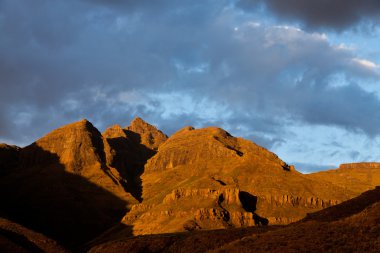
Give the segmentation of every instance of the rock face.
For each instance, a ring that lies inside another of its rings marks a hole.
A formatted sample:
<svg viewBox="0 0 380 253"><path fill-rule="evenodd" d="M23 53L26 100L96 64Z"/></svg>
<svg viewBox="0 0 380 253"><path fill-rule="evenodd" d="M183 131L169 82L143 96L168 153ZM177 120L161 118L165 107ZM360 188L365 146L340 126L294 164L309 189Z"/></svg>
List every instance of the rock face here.
<svg viewBox="0 0 380 253"><path fill-rule="evenodd" d="M286 226L267 226L195 232L191 233L180 233L160 235L150 235L128 238L121 233L115 233L113 237L105 238L99 243L94 243L89 252L100 252L104 253L117 251L122 252L140 252L144 251L155 252L380 252L379 234L380 228L380 187L373 190L366 192L355 198L329 208L324 209L309 215L303 220ZM186 222L186 230L195 230L199 224L195 222Z"/></svg>
<svg viewBox="0 0 380 253"><path fill-rule="evenodd" d="M196 224L195 229L209 229L255 225L261 225L265 223L276 224L286 224L300 219L310 212L334 205L351 197L352 193L325 181L317 181L309 179L284 162L271 152L249 141L231 136L228 132L216 127L211 127L197 130L191 127L185 127L173 135L159 147L158 152L146 164L142 175L143 203L133 208L123 219L123 223L133 227L134 234L166 233L186 230L187 224Z"/></svg>

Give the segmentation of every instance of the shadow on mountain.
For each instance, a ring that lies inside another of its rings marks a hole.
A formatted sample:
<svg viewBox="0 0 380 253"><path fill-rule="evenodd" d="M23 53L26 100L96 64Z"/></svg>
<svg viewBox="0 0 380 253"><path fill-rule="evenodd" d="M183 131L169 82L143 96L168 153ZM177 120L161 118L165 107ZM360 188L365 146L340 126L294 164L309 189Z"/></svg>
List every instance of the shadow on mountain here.
<svg viewBox="0 0 380 253"><path fill-rule="evenodd" d="M250 192L240 191L239 193L239 197L241 204L242 202L243 209L247 212L249 212L254 213L256 210L257 200L257 196L255 196L249 193Z"/></svg>
<svg viewBox="0 0 380 253"><path fill-rule="evenodd" d="M69 248L74 249L118 223L127 211L126 202L102 188L77 175L65 171L65 167L59 162L59 157L40 148L35 144L25 148L27 154L21 157L21 165L10 174L0 178L0 190L1 202L0 213L8 219L48 236Z"/></svg>
<svg viewBox="0 0 380 253"><path fill-rule="evenodd" d="M111 166L117 169L121 176L126 179L126 183L123 185L126 191L128 192L140 202L142 201L142 183L141 176L144 171L144 167L148 159L152 157L157 151L150 149L141 143L141 136L137 133L127 130L123 130L128 137L128 139L123 137L111 138L106 138L112 150L116 151L115 152Z"/></svg>
<svg viewBox="0 0 380 253"><path fill-rule="evenodd" d="M255 225L259 226L263 225L265 226L269 224L269 220L263 217L262 217L255 213L257 204L257 200L258 200L257 196L255 196L249 193L249 192L242 191L240 192L239 193L239 197L240 201L242 204L243 208L246 212L250 212L252 213L252 217L254 220Z"/></svg>
<svg viewBox="0 0 380 253"><path fill-rule="evenodd" d="M19 152L20 148L15 146L11 146L6 144L0 143L0 176L2 176L6 175L11 172L13 168L17 166L19 158Z"/></svg>

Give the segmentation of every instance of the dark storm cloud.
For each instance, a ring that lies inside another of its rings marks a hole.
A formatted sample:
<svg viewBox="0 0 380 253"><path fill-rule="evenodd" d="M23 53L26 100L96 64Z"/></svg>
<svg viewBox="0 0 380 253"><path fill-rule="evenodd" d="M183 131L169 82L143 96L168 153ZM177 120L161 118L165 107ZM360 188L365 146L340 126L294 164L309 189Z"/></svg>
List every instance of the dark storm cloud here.
<svg viewBox="0 0 380 253"><path fill-rule="evenodd" d="M305 24L309 28L331 28L340 31L358 24L358 23L368 21L378 23L380 11L380 1L376 0L363 0L359 1L355 0L307 0L309 1L299 0L240 0L237 5L245 9L256 9L261 6L265 6L270 11L274 13L277 17L289 20L298 20Z"/></svg>
<svg viewBox="0 0 380 253"><path fill-rule="evenodd" d="M378 112L380 109L380 105L378 97L373 93L366 92L358 86L354 84L350 84L346 86L333 88L324 88L320 90L315 88L308 88L300 87L294 91L294 96L290 97L290 100L297 101L296 103L291 105L295 111L299 112L294 114L301 116L303 120L312 124L331 125L338 125L354 131L361 130L371 136L375 136L379 133L379 129L376 124L380 124L380 116ZM367 119L371 119L372 124L363 124ZM297 106L302 103L302 107Z"/></svg>

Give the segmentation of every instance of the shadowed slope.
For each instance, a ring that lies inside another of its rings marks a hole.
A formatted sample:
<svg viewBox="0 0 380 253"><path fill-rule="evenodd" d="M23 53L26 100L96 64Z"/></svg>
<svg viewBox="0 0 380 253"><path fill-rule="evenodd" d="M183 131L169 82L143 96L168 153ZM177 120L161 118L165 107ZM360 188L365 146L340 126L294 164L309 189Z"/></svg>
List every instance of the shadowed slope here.
<svg viewBox="0 0 380 253"><path fill-rule="evenodd" d="M64 249L54 241L41 234L37 233L26 228L20 225L5 219L0 218L0 248L1 252L23 253L23 252L27 253L29 252L33 253L40 252L54 252L61 253L68 252Z"/></svg>
<svg viewBox="0 0 380 253"><path fill-rule="evenodd" d="M126 190L132 194L138 201L142 202L142 183L140 177L144 170L144 166L149 158L153 156L160 145L167 140L167 136L160 131L155 127L147 123L140 118L135 118L131 123L131 125L123 129L118 125L115 125L107 128L103 135L106 139L110 147L110 151L106 152L108 164L117 169L120 174L126 179Z"/></svg>
<svg viewBox="0 0 380 253"><path fill-rule="evenodd" d="M16 146L14 146L8 145L4 143L0 143L0 176L3 175L8 174L13 168L17 166L19 158L20 148Z"/></svg>

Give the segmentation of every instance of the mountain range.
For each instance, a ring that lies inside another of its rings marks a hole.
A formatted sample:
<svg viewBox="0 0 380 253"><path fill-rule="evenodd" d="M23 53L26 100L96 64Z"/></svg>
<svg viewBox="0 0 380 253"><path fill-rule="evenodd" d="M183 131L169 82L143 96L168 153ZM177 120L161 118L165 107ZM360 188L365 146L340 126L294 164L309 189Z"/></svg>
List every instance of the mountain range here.
<svg viewBox="0 0 380 253"><path fill-rule="evenodd" d="M367 222L374 235L378 235L377 226L372 226L378 221L378 187L380 183L380 163L343 164L337 169L309 174L302 174L275 154L251 141L233 136L223 129L212 127L198 129L188 126L181 129L169 137L140 118L136 118L125 128L118 125L111 126L101 133L88 120L82 120L57 129L24 148L0 143L0 184L1 206L0 247L12 249L16 252L28 252L32 249L55 252L68 250L75 251L89 250L93 252L114 251L117 246L128 248L131 244L152 247L152 242L157 242L157 251L170 251L184 243L190 243L185 248L198 237L207 238L213 235L225 244L211 245L207 248L240 252L260 246L271 248L275 243L282 245L276 238L291 236L298 236L301 245L310 233L316 233L326 225L326 230L333 234L354 221L361 224L355 231L361 231ZM380 246L376 243L370 245L369 251ZM292 243L287 243L284 249L293 249ZM161 235L171 233L168 240ZM326 239L322 235L318 240ZM16 251L17 247L24 250Z"/></svg>

